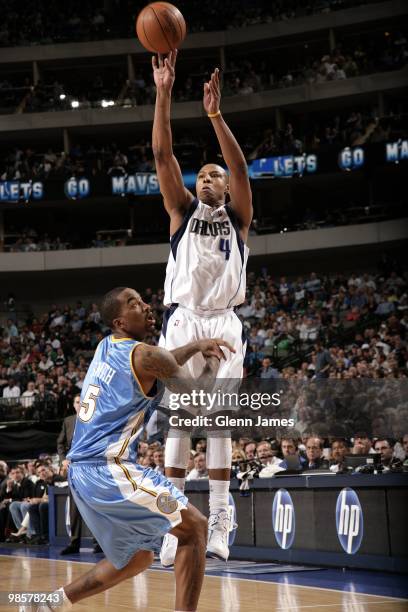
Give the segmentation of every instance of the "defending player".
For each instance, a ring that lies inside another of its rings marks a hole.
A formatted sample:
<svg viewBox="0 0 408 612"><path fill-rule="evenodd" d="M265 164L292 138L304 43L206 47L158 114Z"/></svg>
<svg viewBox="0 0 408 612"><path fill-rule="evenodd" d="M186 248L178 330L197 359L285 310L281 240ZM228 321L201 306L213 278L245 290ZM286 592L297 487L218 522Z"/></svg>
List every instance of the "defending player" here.
<svg viewBox="0 0 408 612"><path fill-rule="evenodd" d="M67 610L76 602L105 590L146 569L153 561L152 551L160 547L162 537L170 530L178 537L179 544L175 565L176 589L176 610L196 610L204 573L207 522L205 518L162 474L136 464L137 442L145 424L163 396L156 388L156 378L175 389L191 388L192 379L187 379L181 366L196 353L200 352L206 360L199 384L213 383L221 359L225 358L221 346L234 350L228 343L218 339L195 342L171 352L139 342L151 330L155 323L150 308L134 289L119 287L105 295L101 309L102 318L114 333L99 343L84 381L78 418L70 454L69 481L74 498L83 518L97 539L107 558L98 563L93 569L59 591L64 599L63 606L55 609Z"/></svg>
<svg viewBox="0 0 408 612"><path fill-rule="evenodd" d="M241 343L235 354L231 354L221 366L217 376L223 378L238 379L242 377L243 362L245 350L242 340L242 325L233 309L244 301L246 285L246 265L248 253L246 242L253 212L251 191L245 158L237 142L220 113L220 98L219 71L215 69L209 82L204 85L203 104L217 137L229 174L218 164L206 164L198 173L196 181L197 198L184 186L180 167L173 153L170 120L171 96L175 75L176 51L163 58L152 57L154 79L157 89L152 141L158 179L166 210L170 217L171 250L167 266L165 286L165 305L169 307L165 315L160 345L170 350L181 343L202 337L216 337L221 335L236 346ZM209 434L207 440L207 463L209 470L210 498L210 512L207 551L209 555L227 559L229 554L228 541L229 520L228 509L230 470L232 453L230 437ZM184 490L185 474L190 448L189 435L171 431L166 444L165 453L166 475L180 490ZM167 567L173 563L177 543L174 537L165 536L160 558ZM185 365L191 375L195 376L204 363L198 355Z"/></svg>

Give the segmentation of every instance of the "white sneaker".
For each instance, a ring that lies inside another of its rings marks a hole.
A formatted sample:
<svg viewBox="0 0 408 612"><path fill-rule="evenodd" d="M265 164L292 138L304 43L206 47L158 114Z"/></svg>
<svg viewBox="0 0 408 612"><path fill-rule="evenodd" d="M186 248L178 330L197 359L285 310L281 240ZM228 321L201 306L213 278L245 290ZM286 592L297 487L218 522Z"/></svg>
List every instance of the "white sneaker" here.
<svg viewBox="0 0 408 612"><path fill-rule="evenodd" d="M51 612L52 608L51 608L46 605L40 604L42 605L34 604L33 605L27 604L23 604L25 605L20 605L18 609L19 611L20 612Z"/></svg>
<svg viewBox="0 0 408 612"><path fill-rule="evenodd" d="M168 532L164 537L160 553L160 560L163 567L173 567L177 550L178 542L178 538Z"/></svg>
<svg viewBox="0 0 408 612"><path fill-rule="evenodd" d="M227 561L229 556L229 548L228 544L231 520L229 512L221 510L216 513L210 514L208 521L208 531L207 556L221 559Z"/></svg>

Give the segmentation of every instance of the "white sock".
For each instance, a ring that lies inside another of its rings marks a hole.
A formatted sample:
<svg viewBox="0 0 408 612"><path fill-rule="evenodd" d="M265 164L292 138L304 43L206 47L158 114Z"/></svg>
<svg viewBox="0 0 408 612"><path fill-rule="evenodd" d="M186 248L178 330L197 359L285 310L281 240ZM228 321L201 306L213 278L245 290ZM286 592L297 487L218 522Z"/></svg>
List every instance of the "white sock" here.
<svg viewBox="0 0 408 612"><path fill-rule="evenodd" d="M185 477L179 478L181 477L176 477L170 476L166 478L181 492L184 493L185 483Z"/></svg>
<svg viewBox="0 0 408 612"><path fill-rule="evenodd" d="M51 606L49 606L51 610L57 610L60 612L64 612L71 609L73 605L67 596L63 587L60 587L60 588L55 591L54 591L53 595L58 595L59 599L58 600L58 604L55 605L55 608L51 603ZM62 596L62 600L61 602L61 598Z"/></svg>
<svg viewBox="0 0 408 612"><path fill-rule="evenodd" d="M230 481L225 481L209 479L209 484L209 500L210 514L219 512L221 510L227 511L229 503L229 493Z"/></svg>

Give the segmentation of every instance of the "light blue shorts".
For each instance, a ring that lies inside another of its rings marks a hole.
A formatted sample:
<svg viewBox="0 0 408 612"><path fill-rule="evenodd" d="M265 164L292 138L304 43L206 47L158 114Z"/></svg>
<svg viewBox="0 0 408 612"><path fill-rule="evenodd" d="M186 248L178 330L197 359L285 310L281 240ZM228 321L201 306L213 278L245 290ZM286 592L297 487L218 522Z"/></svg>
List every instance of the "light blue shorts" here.
<svg viewBox="0 0 408 612"><path fill-rule="evenodd" d="M70 465L68 478L73 496L82 517L93 534L110 562L118 569L124 568L138 550L149 550L158 552L163 536L182 521L181 511L187 507L188 500L166 477L153 470L128 461L109 459L107 460L91 460L75 462Z"/></svg>

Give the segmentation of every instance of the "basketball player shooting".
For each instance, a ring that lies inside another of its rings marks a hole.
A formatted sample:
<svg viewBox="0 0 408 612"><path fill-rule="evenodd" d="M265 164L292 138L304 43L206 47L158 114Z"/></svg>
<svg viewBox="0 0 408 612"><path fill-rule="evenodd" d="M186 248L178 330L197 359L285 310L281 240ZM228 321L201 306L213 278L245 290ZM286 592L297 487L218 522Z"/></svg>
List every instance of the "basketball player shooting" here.
<svg viewBox="0 0 408 612"><path fill-rule="evenodd" d="M162 474L138 465L136 451L143 428L160 401L165 385L179 392L194 384L180 367L197 352L201 352L205 364L196 382L201 385L213 384L220 364L226 354L221 347L235 350L223 339L205 339L183 346L172 352L140 342L154 327L155 322L150 308L133 288L117 287L104 296L101 307L101 315L113 332L99 343L85 378L81 396L81 402L70 452L69 484L78 509L106 555L95 567L58 591L60 605L56 609L64 612L81 600L106 590L148 568L153 560L153 551L159 548L164 534L171 530L180 539L175 564L176 592L175 611L196 611L204 574L207 520ZM34 607L38 612L55 609L48 605ZM30 606L20 606L21 611L34 609Z"/></svg>
<svg viewBox="0 0 408 612"><path fill-rule="evenodd" d="M170 120L171 98L175 75L177 51L172 51L166 56L152 57L153 74L157 90L152 140L157 174L166 210L170 218L170 252L166 273L164 302L168 309L165 314L160 345L171 350L184 343L204 337L217 337L221 335L236 348L220 366L217 378L242 379L245 348L242 338L242 324L233 310L245 300L246 280L245 271L248 253L246 243L253 212L251 192L246 161L238 143L221 114L219 70L215 69L209 81L204 84L203 106L217 137L228 172L218 164L206 164L199 170L196 181L197 198L184 186L180 166L173 152ZM221 432L207 432L207 466L209 470L210 508L207 555L227 560L229 555L228 538L230 526L228 512L229 489L232 448L230 435L221 438ZM166 476L180 490L184 491L185 475L190 449L189 433L178 430L170 430L165 449ZM173 565L178 542L171 534L165 536L161 553L162 565ZM195 356L184 366L193 377L203 367L202 358Z"/></svg>

